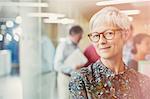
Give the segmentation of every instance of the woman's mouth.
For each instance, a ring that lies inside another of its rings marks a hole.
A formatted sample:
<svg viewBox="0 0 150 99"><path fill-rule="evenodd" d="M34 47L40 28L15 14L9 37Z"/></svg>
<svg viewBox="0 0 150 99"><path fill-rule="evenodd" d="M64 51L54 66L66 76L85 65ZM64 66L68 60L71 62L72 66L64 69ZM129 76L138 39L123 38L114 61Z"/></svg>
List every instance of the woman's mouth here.
<svg viewBox="0 0 150 99"><path fill-rule="evenodd" d="M108 47L101 47L100 50L104 51L110 49L112 47L110 46Z"/></svg>

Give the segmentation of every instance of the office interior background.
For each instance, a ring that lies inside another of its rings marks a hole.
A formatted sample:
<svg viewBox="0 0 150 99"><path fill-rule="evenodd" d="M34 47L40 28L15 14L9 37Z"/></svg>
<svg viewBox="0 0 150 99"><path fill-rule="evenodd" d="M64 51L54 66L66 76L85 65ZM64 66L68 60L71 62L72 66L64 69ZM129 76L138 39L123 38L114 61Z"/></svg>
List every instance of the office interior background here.
<svg viewBox="0 0 150 99"><path fill-rule="evenodd" d="M66 36L68 35L68 31L71 26L76 24L82 26L84 31L83 38L80 43L79 46L83 51L87 45L88 46L90 42L87 36L89 32L89 21L92 15L102 8L106 6L114 6L122 10L122 12L127 14L132 22L134 29L134 35L141 33L145 33L150 34L150 0L0 0L0 99L57 99L57 86L51 86L51 82L56 80L56 72L52 71L51 67L44 67L44 64L42 62L42 57L44 53L42 49L43 45L42 46L42 41L43 37L47 37L51 41L56 49L58 42L63 41ZM52 88L55 94L51 94ZM50 53L50 50L45 51Z"/></svg>

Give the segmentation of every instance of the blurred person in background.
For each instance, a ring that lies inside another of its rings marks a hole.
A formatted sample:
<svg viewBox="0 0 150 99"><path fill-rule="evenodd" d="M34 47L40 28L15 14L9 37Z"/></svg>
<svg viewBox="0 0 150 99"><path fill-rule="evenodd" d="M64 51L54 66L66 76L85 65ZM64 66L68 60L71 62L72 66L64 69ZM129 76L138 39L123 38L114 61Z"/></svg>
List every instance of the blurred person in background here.
<svg viewBox="0 0 150 99"><path fill-rule="evenodd" d="M70 96L69 95L68 85L69 83L71 72L84 66L84 64L80 64L77 66L66 66L64 63L67 58L68 58L78 47L79 49L78 44L82 38L83 33L83 29L80 26L76 25L72 27L71 28L69 31L69 35L64 41L59 43L57 47L55 56L55 60L54 65L55 63L55 69L58 73L57 81L58 87L58 99L69 99ZM74 61L73 59L72 61Z"/></svg>
<svg viewBox="0 0 150 99"><path fill-rule="evenodd" d="M149 55L150 53L150 35L142 33L138 34L133 37L133 47L131 51L133 56L132 58L128 63L129 67L135 69L137 72L138 68L138 62L144 60L146 60L146 55Z"/></svg>
<svg viewBox="0 0 150 99"><path fill-rule="evenodd" d="M131 34L130 29L131 23L128 18L128 16L124 14L118 9L114 7L105 7L98 12L93 16L92 17L90 21L90 32L88 36L91 41L95 47L96 51L100 57L100 59L96 62L87 67L85 67L81 69L76 72L72 73L71 78L69 85L69 89L73 99L150 99L150 78L134 70L135 69L128 68L123 61L123 57L122 53L124 44L126 43Z"/></svg>

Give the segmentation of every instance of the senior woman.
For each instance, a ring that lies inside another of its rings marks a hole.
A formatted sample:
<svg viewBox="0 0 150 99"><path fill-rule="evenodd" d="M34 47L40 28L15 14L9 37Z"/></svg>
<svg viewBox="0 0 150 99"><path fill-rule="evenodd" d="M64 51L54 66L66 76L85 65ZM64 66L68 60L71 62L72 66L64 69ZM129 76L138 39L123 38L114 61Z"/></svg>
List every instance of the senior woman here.
<svg viewBox="0 0 150 99"><path fill-rule="evenodd" d="M150 81L148 77L141 74L132 69L129 69L124 63L122 59L122 53L123 47L131 33L130 28L131 24L127 16L120 12L120 10L116 8L112 7L105 7L94 15L91 19L90 22L90 28L91 32L88 36L93 44L97 52L101 57L98 61L94 63L89 66L82 69L72 74L71 80L69 84L69 88L71 95L74 99L150 99L150 87L149 85Z"/></svg>

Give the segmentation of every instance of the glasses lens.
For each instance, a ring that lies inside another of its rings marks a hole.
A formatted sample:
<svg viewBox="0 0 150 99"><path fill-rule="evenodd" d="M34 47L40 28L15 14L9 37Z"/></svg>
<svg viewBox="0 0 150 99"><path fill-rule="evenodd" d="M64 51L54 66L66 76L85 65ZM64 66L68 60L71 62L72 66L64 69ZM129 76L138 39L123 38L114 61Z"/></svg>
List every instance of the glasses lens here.
<svg viewBox="0 0 150 99"><path fill-rule="evenodd" d="M107 32L103 32L105 33L103 34L106 39L113 39L115 33L112 31L105 31Z"/></svg>
<svg viewBox="0 0 150 99"><path fill-rule="evenodd" d="M96 42L98 41L100 37L99 33L93 33L89 36L91 40L91 41Z"/></svg>

